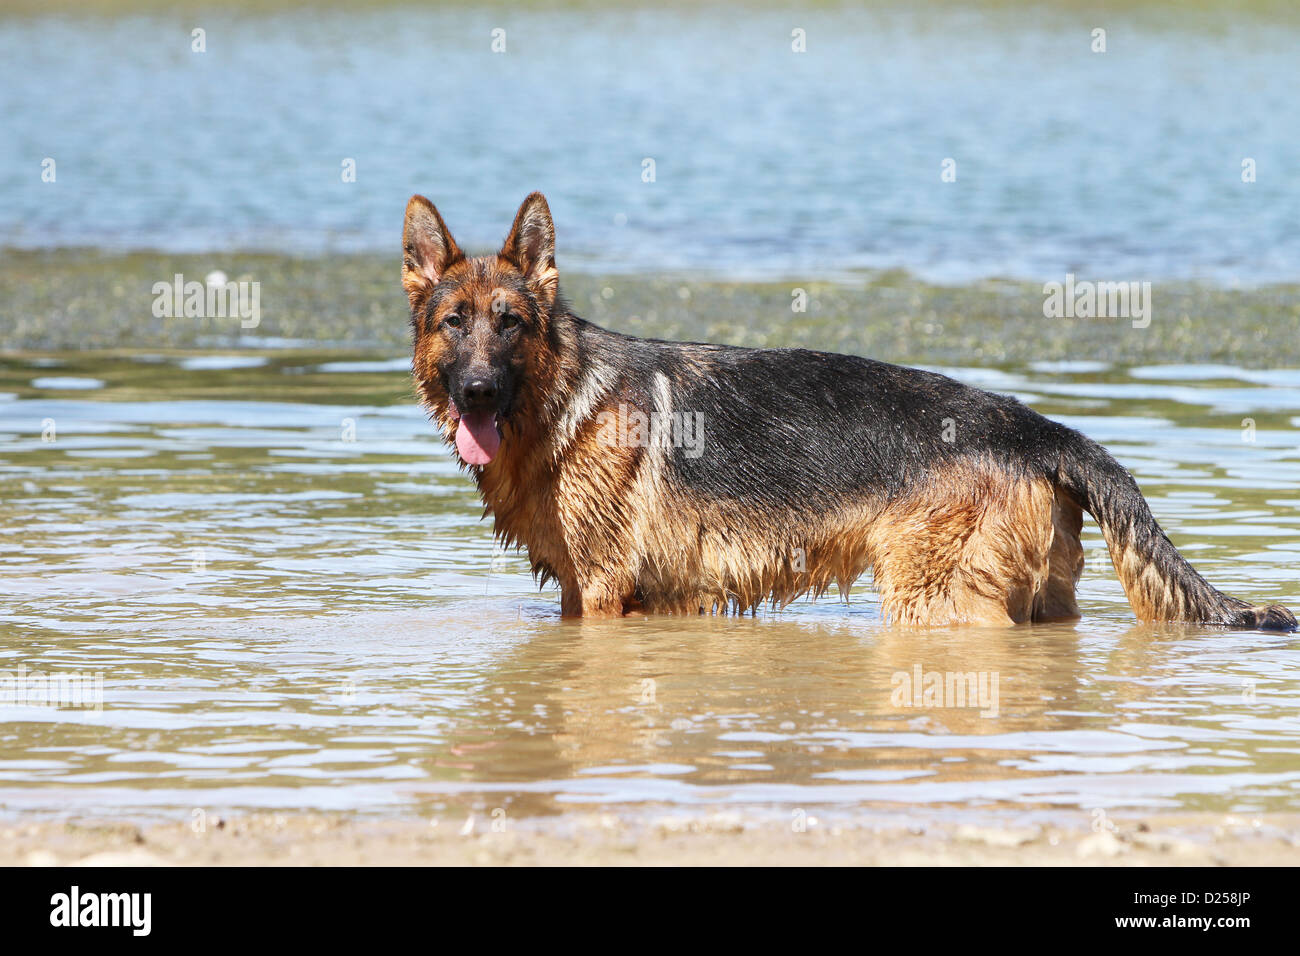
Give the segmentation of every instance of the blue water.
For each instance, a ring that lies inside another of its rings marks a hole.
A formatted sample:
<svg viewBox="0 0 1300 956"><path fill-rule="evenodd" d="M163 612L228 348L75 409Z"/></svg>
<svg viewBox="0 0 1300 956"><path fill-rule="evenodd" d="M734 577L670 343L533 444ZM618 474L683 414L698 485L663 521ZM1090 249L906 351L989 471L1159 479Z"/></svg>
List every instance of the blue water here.
<svg viewBox="0 0 1300 956"><path fill-rule="evenodd" d="M737 277L830 277L895 266L945 283L994 276L1059 279L1065 272L1111 280L1195 279L1246 284L1300 279L1300 126L1296 93L1300 28L1295 14L1153 8L1133 12L903 3L869 10L686 7L649 12L573 7L522 10L506 5L77 17L0 15L0 246L284 250L309 254L396 249L404 201L417 190L434 198L462 242L481 249L499 241L524 194L546 191L559 224L561 267L613 272L703 271ZM1107 29L1107 53L1091 52L1093 28ZM207 52L192 53L190 30L205 28ZM807 30L807 53L790 50L794 28ZM505 29L506 53L491 52L493 28ZM1257 182L1242 183L1244 158L1256 161ZM41 163L56 160L56 182L41 182ZM356 160L356 182L342 182L343 160ZM956 182L940 181L946 158L956 161ZM655 160L655 182L641 181L646 158Z"/></svg>

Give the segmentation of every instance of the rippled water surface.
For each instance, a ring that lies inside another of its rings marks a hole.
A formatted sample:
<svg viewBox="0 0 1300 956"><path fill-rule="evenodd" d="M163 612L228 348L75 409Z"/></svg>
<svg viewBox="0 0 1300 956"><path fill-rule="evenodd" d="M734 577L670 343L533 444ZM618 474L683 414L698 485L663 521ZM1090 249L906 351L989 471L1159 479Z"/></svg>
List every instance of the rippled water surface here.
<svg viewBox="0 0 1300 956"><path fill-rule="evenodd" d="M734 276L824 276L893 266L948 283L991 275L1060 281L1067 271L1107 280L1295 281L1300 252L1300 179L1294 175L1300 104L1295 95L1300 20L1293 5L1278 2L1081 4L894 2L869 4L667 3L642 10L590 2L306 5L275 2L111 16L0 14L0 245L167 249L393 250L404 202L417 190L434 198L460 241L478 249L500 241L521 199L535 188L547 193L560 226L565 265L603 273L702 270ZM193 52L194 29L204 29L204 52ZM1097 29L1106 30L1106 52L1094 52Z"/></svg>
<svg viewBox="0 0 1300 956"><path fill-rule="evenodd" d="M503 807L516 816L582 807L750 807L754 812L991 809L1074 814L1112 808L1263 811L1300 809L1300 645L1294 636L1136 625L1091 526L1078 626L906 631L883 626L865 578L847 606L832 597L749 619L646 619L596 623L561 622L554 590L536 591L520 556L497 552L470 485L409 399L404 359L283 352L259 357L12 357L0 363L0 475L3 596L0 600L0 673L102 674L103 710L0 706L0 809L56 815L185 814L192 808L306 808L408 813ZM950 372L973 383L1014 393L1107 443L1134 472L1175 540L1216 585L1247 597L1300 605L1300 371L1246 372L1227 367L1120 368L1072 363ZM892 698L898 675L977 671L998 678L996 709L907 707Z"/></svg>

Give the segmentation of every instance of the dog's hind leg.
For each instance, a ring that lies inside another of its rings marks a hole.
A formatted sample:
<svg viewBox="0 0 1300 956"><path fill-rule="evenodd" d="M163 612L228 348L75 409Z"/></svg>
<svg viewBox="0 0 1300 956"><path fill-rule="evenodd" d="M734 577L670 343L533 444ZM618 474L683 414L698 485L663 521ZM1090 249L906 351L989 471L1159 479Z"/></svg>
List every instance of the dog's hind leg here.
<svg viewBox="0 0 1300 956"><path fill-rule="evenodd" d="M1084 565L1084 554L1080 539L1082 524L1082 510L1078 504L1058 490L1052 509L1053 536L1049 554L1048 576L1036 599L1032 617L1033 621L1070 621L1079 619L1080 615L1076 600L1076 586Z"/></svg>
<svg viewBox="0 0 1300 956"><path fill-rule="evenodd" d="M897 623L917 625L977 624L1008 625L1032 620L1051 577L1054 490L1045 480L1014 479L997 471L968 469L937 477L907 499L892 503L870 528L874 576L884 616Z"/></svg>
<svg viewBox="0 0 1300 956"><path fill-rule="evenodd" d="M960 567L962 558L943 548L926 547L927 543L911 540L892 549L874 565L874 581L880 595L882 613L890 623L920 626L940 626L956 624L1006 625L1017 624L1016 607L1010 607L1003 585L993 578L972 575Z"/></svg>

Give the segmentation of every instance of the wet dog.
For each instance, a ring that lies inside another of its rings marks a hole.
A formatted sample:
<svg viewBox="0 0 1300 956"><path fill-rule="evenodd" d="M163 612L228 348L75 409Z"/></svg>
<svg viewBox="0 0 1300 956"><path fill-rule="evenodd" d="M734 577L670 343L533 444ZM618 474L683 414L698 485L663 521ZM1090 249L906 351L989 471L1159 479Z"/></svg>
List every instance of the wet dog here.
<svg viewBox="0 0 1300 956"><path fill-rule="evenodd" d="M1097 443L1008 397L977 390L941 375L857 357L797 349L753 349L641 339L600 328L576 316L560 294L552 217L541 193L526 198L499 253L467 258L428 199L415 195L406 208L402 281L409 298L414 339L413 373L420 400L474 477L500 540L526 549L535 575L559 581L563 615L580 616L750 610L824 592L834 581L842 592L870 568L887 618L906 624L997 624L1076 619L1075 587L1084 563L1079 537L1085 510L1098 522L1136 617L1149 621L1184 621L1231 627L1294 630L1297 619L1283 606L1257 606L1219 592L1197 573L1163 534L1131 475Z"/></svg>

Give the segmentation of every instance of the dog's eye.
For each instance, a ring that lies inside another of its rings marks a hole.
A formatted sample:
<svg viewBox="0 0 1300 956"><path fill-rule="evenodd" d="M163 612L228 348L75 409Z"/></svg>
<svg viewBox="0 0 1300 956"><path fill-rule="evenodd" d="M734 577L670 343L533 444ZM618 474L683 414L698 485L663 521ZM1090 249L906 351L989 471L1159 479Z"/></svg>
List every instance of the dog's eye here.
<svg viewBox="0 0 1300 956"><path fill-rule="evenodd" d="M502 330L506 330L514 328L519 325L519 319L514 315L510 313L506 313L502 318L501 323Z"/></svg>
<svg viewBox="0 0 1300 956"><path fill-rule="evenodd" d="M458 315L454 314L446 317L443 321L444 325L451 328L460 328L462 324L462 318Z"/></svg>

